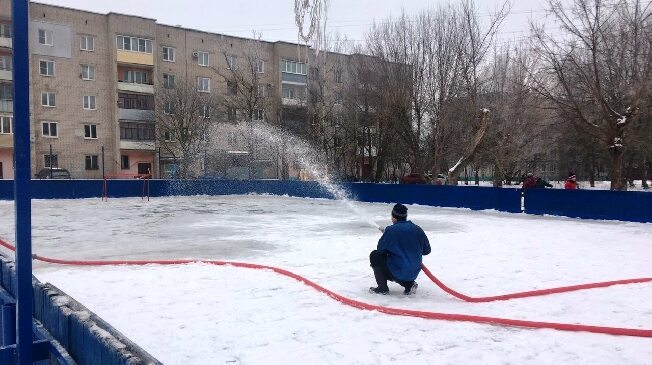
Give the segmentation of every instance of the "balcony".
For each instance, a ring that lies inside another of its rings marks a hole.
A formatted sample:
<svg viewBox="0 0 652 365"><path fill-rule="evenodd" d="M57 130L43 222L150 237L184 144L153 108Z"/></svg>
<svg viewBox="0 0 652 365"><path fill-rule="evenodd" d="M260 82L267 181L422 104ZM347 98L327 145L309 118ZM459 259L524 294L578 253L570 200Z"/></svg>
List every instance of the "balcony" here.
<svg viewBox="0 0 652 365"><path fill-rule="evenodd" d="M118 90L126 92L132 92L144 94L154 94L154 88L153 84L134 83L119 81L118 84Z"/></svg>
<svg viewBox="0 0 652 365"><path fill-rule="evenodd" d="M151 122L140 122L121 120L120 123L120 149L127 150L154 151L156 147L155 136L155 124Z"/></svg>
<svg viewBox="0 0 652 365"><path fill-rule="evenodd" d="M124 140L120 140L120 144L119 146L121 150L129 150L150 151L156 151L155 141L146 141Z"/></svg>
<svg viewBox="0 0 652 365"><path fill-rule="evenodd" d="M13 78L12 71L11 69L0 69L0 80L5 81L12 81Z"/></svg>
<svg viewBox="0 0 652 365"><path fill-rule="evenodd" d="M292 98L282 98L282 105L285 106L302 106L302 102L300 99Z"/></svg>
<svg viewBox="0 0 652 365"><path fill-rule="evenodd" d="M155 114L153 110L131 109L127 109L119 108L119 119L122 120L145 121L155 121Z"/></svg>
<svg viewBox="0 0 652 365"><path fill-rule="evenodd" d="M132 52L134 51L117 50L117 62L121 63L142 65L153 66L154 64L154 56L152 53Z"/></svg>
<svg viewBox="0 0 652 365"><path fill-rule="evenodd" d="M12 48L12 38L2 37L0 37L0 48Z"/></svg>
<svg viewBox="0 0 652 365"><path fill-rule="evenodd" d="M288 73L283 72L281 76L282 76L282 83L288 84L301 85L306 85L307 83L307 76L305 75L294 74Z"/></svg>
<svg viewBox="0 0 652 365"><path fill-rule="evenodd" d="M13 139L14 135L12 134L0 134L0 148L13 148Z"/></svg>
<svg viewBox="0 0 652 365"><path fill-rule="evenodd" d="M0 112L11 113L13 113L13 100L0 100Z"/></svg>

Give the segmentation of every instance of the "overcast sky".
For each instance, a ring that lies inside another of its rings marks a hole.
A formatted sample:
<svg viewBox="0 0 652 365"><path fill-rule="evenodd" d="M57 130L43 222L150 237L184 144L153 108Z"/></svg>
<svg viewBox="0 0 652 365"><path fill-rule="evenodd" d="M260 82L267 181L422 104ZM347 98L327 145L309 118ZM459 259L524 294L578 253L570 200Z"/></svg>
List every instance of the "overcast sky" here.
<svg viewBox="0 0 652 365"><path fill-rule="evenodd" d="M294 0L111 0L36 0L40 2L103 13L116 12L153 18L160 23L232 35L250 37L253 30L262 33L263 39L272 41L279 40L297 42L297 30L294 17ZM375 21L381 21L400 14L402 10L409 14L413 14L447 0L329 0L327 31L338 31L352 40L361 41L369 25ZM521 37L528 32L528 17L539 19L546 15L543 11L545 0L513 0L512 13L507 19L501 31L500 38L507 39ZM492 13L505 0L476 0L482 14Z"/></svg>

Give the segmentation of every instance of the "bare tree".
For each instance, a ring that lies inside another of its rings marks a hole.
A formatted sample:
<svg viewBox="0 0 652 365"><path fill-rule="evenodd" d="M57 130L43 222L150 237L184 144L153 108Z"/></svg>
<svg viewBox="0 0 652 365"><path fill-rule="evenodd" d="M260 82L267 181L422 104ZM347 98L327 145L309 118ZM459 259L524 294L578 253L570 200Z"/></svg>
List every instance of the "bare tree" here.
<svg viewBox="0 0 652 365"><path fill-rule="evenodd" d="M369 53L382 61L383 99L388 109L392 131L401 141L406 148L409 162L413 172L423 173L430 169L438 172L450 162L452 155L463 156L454 158L458 162L450 172L450 182L456 184L459 174L472 159L476 149L484 134L489 117L481 118L476 114L481 110L480 90L483 80L480 73L500 25L507 15L510 6L507 2L492 16L487 24L482 21L474 1L468 0L455 5L448 4L426 11L411 19L404 15L397 20L374 26L368 36Z"/></svg>
<svg viewBox="0 0 652 365"><path fill-rule="evenodd" d="M639 0L606 1L598 0L573 0L570 5L568 1L548 0L549 11L558 23L563 34L556 37L549 35L543 26L532 25L534 45L537 49L543 63L537 71L537 91L555 105L560 118L574 124L582 131L600 139L609 152L610 158L611 190L626 190L623 169L623 158L625 150L625 131L633 121L645 98L646 90L650 84L650 68L652 64L650 4Z"/></svg>
<svg viewBox="0 0 652 365"><path fill-rule="evenodd" d="M269 153L269 146L262 146L265 142L257 139L254 133L255 123L262 123L274 118L275 105L273 105L272 85L265 77L265 65L272 62L266 53L259 34L254 33L254 37L244 41L238 52L234 52L228 43L222 44L224 65L212 66L213 71L220 76L226 88L226 93L220 93L220 115L223 122L244 124L248 128L239 128L248 152L249 179L254 177L254 163L261 149Z"/></svg>
<svg viewBox="0 0 652 365"><path fill-rule="evenodd" d="M460 174L466 166L473 158L487 129L490 118L485 99L482 94L482 84L487 81L482 78L481 73L483 66L486 62L499 28L509 12L511 5L507 0L502 6L491 18L487 25L483 24L476 5L473 0L462 1L461 18L463 26L461 27L463 40L460 50L461 54L461 77L464 87L464 108L460 110L458 118L463 121L464 126L461 131L461 140L465 146L462 155L455 165L449 169L448 184L456 185Z"/></svg>
<svg viewBox="0 0 652 365"><path fill-rule="evenodd" d="M428 153L427 136L429 132L427 109L427 99L425 95L427 80L426 68L428 61L425 51L424 37L423 33L426 22L425 16L421 16L414 21L404 14L397 20L389 19L386 23L375 25L367 36L367 42L370 54L380 61L376 63L379 73L379 89L386 120L391 121L387 126L388 132L394 135L405 148L404 154L413 172L422 172L426 170Z"/></svg>
<svg viewBox="0 0 652 365"><path fill-rule="evenodd" d="M482 93L487 103L492 106L492 126L487 132L478 152L484 166L493 167L494 175L493 180L494 186L501 186L503 181L510 185L512 180L526 170L528 162L534 160L542 154L546 155L551 152L550 141L552 137L546 133L550 128L546 110L540 107L542 99L532 92L529 69L534 61L533 53L523 44L509 44L495 49L492 60L486 69L487 81L482 88Z"/></svg>
<svg viewBox="0 0 652 365"><path fill-rule="evenodd" d="M197 174L202 160L202 154L205 150L210 127L214 120L211 118L217 110L219 103L216 95L203 91L202 85L189 80L179 78L163 80L164 87L156 93L155 100L156 104L155 113L157 125L156 130L157 140L167 154L180 163L178 177L187 178Z"/></svg>

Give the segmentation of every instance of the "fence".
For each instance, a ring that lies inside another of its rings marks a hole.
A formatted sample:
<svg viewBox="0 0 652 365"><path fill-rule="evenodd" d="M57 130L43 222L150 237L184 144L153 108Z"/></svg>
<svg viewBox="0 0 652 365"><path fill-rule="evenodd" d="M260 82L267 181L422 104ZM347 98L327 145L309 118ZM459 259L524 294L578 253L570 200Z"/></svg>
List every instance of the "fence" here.
<svg viewBox="0 0 652 365"><path fill-rule="evenodd" d="M652 193L642 192L627 192L588 190L531 189L524 192L524 212L530 214L544 214L592 219L617 220L639 222L652 222ZM419 185L376 184L366 183L341 183L342 187L349 191L355 200L367 202L398 202L433 206L467 208L478 210L489 209L515 213L521 212L521 190L512 188ZM332 199L333 195L316 182L285 181L275 180L150 180L149 192L151 196L198 195L229 195L253 193L315 198L325 198ZM32 180L32 199L61 199L98 198L102 196L102 180ZM109 180L107 190L109 198L128 197L140 197L143 193L143 180ZM0 180L0 200L13 200L13 180Z"/></svg>
<svg viewBox="0 0 652 365"><path fill-rule="evenodd" d="M112 327L76 301L52 285L42 283L34 278L32 283L33 287L34 317L34 333L38 343L44 345L41 350L50 358L34 363L38 365L55 364L105 364L109 365L130 364L161 364L157 360L133 343ZM15 313L11 316L6 314L12 308L4 308L12 305L15 312L16 280L14 264L8 257L0 254L0 299L4 314L0 317L0 326L3 330L0 336L3 344L11 343L15 333ZM0 359L1 364L13 362ZM9 333L13 326L14 333Z"/></svg>

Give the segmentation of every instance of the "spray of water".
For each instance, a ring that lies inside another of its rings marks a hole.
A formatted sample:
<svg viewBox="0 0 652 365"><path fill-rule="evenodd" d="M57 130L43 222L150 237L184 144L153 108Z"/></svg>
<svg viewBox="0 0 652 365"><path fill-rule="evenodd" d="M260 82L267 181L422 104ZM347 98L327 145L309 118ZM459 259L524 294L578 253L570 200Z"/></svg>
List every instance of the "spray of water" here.
<svg viewBox="0 0 652 365"><path fill-rule="evenodd" d="M308 175L334 196L334 198L341 202L357 215L359 219L373 227L380 229L379 225L360 207L356 204L348 192L336 183L328 172L327 163L323 158L323 154L319 153L310 143L292 134L270 125L263 123L248 123L245 122L227 126L231 133L237 133L244 137L253 146L264 143L281 149L286 161L290 161L295 160ZM219 143L220 138L216 136L226 134L218 129L214 133L217 138L210 139Z"/></svg>

